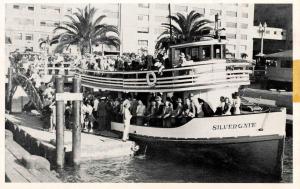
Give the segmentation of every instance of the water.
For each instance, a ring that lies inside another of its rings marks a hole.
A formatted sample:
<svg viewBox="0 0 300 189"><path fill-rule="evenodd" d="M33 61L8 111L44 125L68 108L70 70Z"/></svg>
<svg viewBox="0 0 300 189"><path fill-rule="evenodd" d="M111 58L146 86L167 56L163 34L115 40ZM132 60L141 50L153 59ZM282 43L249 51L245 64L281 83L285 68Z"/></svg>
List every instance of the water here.
<svg viewBox="0 0 300 189"><path fill-rule="evenodd" d="M66 167L64 171L60 173L60 178L65 182L89 182L118 183L122 182L131 183L154 183L152 182L164 183L168 182L173 183L182 183L186 182L199 183L205 183L226 182L230 183L253 182L284 182L282 183L292 182L292 138L290 137L286 139L284 163L283 177L283 181L273 180L264 175L260 175L256 173L251 173L230 168L230 167L217 168L210 165L201 164L196 164L179 159L174 158L170 159L163 156L155 158L141 155L142 156L113 158L104 160L83 162L79 168Z"/></svg>

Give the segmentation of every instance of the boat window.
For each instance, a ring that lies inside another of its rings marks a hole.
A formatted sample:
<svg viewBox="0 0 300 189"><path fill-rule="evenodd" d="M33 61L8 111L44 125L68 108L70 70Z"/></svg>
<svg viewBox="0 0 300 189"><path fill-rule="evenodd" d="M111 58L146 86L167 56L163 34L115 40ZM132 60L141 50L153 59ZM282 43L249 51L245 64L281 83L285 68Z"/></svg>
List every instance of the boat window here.
<svg viewBox="0 0 300 189"><path fill-rule="evenodd" d="M211 59L211 46L203 46L202 51L202 59L204 60Z"/></svg>
<svg viewBox="0 0 300 189"><path fill-rule="evenodd" d="M292 68L292 62L289 60L281 60L280 66L282 67L280 68Z"/></svg>
<svg viewBox="0 0 300 189"><path fill-rule="evenodd" d="M213 46L214 50L214 58L216 59L220 59L221 57L221 45L215 45Z"/></svg>
<svg viewBox="0 0 300 189"><path fill-rule="evenodd" d="M199 61L200 60L199 53L199 49L197 46L196 48L192 48L191 53L191 59L194 61Z"/></svg>
<svg viewBox="0 0 300 189"><path fill-rule="evenodd" d="M179 49L175 49L174 57L174 61L176 64L179 60L179 57L180 53L181 53Z"/></svg>
<svg viewBox="0 0 300 189"><path fill-rule="evenodd" d="M277 61L275 60L268 60L266 61L270 67L276 67L277 65Z"/></svg>

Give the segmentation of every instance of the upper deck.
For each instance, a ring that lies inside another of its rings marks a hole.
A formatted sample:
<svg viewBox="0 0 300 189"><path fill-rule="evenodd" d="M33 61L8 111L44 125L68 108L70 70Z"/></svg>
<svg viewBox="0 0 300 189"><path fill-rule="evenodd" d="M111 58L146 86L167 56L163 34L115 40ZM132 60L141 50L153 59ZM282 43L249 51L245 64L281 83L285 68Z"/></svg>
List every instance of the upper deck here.
<svg viewBox="0 0 300 189"><path fill-rule="evenodd" d="M150 71L132 71L120 72L100 71L79 69L76 74L82 76L82 86L104 90L126 92L165 92L188 91L231 86L250 85L249 75L252 71L248 69L249 63L229 63L224 60L211 59L213 60L196 62L192 65L178 68L167 69L163 70L163 76L158 76L158 70ZM156 82L150 79L147 83L147 77L150 73L154 73L156 78Z"/></svg>
<svg viewBox="0 0 300 189"><path fill-rule="evenodd" d="M249 76L251 72L249 63L243 62L230 62L225 59L225 49L226 41L212 40L205 40L196 42L180 44L171 46L170 49L169 58L174 68L170 69L164 69L162 77L158 75L158 70L136 71L128 71L124 72L120 71L100 71L81 69L78 70L77 74L81 76L83 86L104 90L127 92L167 92L186 91L207 89L231 86L250 85ZM178 67L179 61L179 54L184 53L188 58L184 65Z"/></svg>

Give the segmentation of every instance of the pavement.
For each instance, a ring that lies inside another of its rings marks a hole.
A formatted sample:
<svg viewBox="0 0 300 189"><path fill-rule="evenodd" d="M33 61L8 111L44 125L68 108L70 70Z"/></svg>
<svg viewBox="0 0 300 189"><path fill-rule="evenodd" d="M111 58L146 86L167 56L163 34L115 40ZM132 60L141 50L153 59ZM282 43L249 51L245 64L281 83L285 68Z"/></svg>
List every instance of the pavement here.
<svg viewBox="0 0 300 189"><path fill-rule="evenodd" d="M110 132L103 132L99 134L103 135L105 136L101 136L87 133L81 133L81 160L94 160L115 157L124 156L133 154L132 148L134 147L135 143L131 141L124 142L116 135ZM47 144L55 147L55 143L56 133L43 130L43 122L40 117L24 113L18 114L5 114L5 118L16 124L23 130L28 133L33 137ZM72 152L72 132L67 129L64 133L64 144L67 152Z"/></svg>

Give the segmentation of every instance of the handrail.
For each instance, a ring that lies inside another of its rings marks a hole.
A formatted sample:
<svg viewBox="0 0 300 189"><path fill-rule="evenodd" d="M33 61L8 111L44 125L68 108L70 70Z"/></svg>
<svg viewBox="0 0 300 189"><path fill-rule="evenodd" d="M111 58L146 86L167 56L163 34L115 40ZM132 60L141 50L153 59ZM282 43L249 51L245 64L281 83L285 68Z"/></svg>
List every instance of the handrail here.
<svg viewBox="0 0 300 189"><path fill-rule="evenodd" d="M178 71L186 70L190 70L202 67L206 65L207 66L211 65L222 66L244 66L242 67L250 66L250 64L246 63L215 63L211 62L209 63L205 63L207 64L200 63L193 65L191 65L180 67L168 69L164 69L163 72ZM127 71L116 71L98 70L93 70L80 68L76 68L80 71L83 72L97 73L104 74L127 74L125 75L134 74L146 74L150 72L153 72L158 73L158 70L145 70Z"/></svg>
<svg viewBox="0 0 300 189"><path fill-rule="evenodd" d="M205 87L210 88L214 86L219 86L240 85L249 84L249 75L253 72L248 69L248 64L244 63L226 63L224 62L215 64L211 63L207 64L201 64L190 66L186 66L178 68L167 69L163 70L163 73L168 72L172 72L172 76L161 76L157 75L155 86L149 86L146 77L146 73L152 72L157 73L159 70L147 71L123 72L101 71L82 69L79 68L76 73L77 75L81 75L83 81L83 85L86 86L94 87L106 90L123 91L134 91L138 92L145 91L151 92L152 91L161 91L184 90L188 89L189 90L201 88L204 89Z"/></svg>

